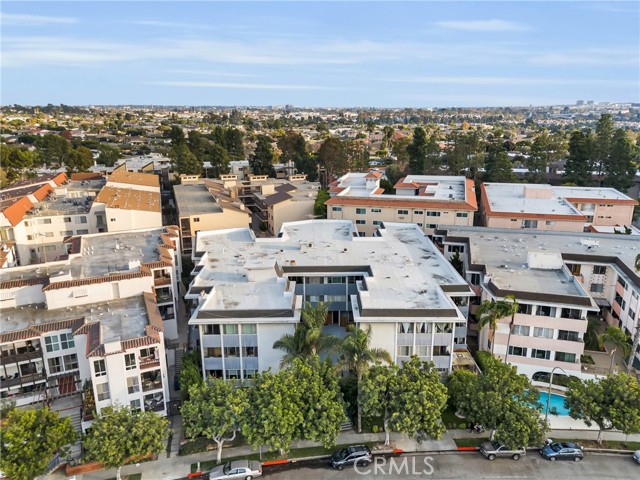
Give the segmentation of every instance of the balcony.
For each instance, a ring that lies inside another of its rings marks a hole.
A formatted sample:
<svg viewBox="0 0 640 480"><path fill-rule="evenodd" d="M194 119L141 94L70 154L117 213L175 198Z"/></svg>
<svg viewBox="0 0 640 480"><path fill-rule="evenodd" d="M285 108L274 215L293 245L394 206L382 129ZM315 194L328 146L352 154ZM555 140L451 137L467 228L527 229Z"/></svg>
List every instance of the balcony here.
<svg viewBox="0 0 640 480"><path fill-rule="evenodd" d="M36 373L32 374L20 376L19 374L15 374L12 378L5 379L4 377L0 377L0 388L8 388L17 385L22 385L32 383L43 380L46 380L46 375L43 373Z"/></svg>
<svg viewBox="0 0 640 480"><path fill-rule="evenodd" d="M11 350L3 351L0 360L0 365L6 365L16 363L33 359L42 359L42 350L25 351L21 352L21 348L17 350Z"/></svg>
<svg viewBox="0 0 640 480"><path fill-rule="evenodd" d="M142 388L143 392L149 392L147 391L157 390L162 388L162 382L161 377L160 370L155 370L155 371L143 373L141 376Z"/></svg>
<svg viewBox="0 0 640 480"><path fill-rule="evenodd" d="M152 411L156 412L165 410L164 399L162 393L157 393L155 394L147 395L143 397L144 406L146 411Z"/></svg>
<svg viewBox="0 0 640 480"><path fill-rule="evenodd" d="M160 368L160 360L153 357L147 357L139 360L139 367L141 370L148 369L156 367Z"/></svg>
<svg viewBox="0 0 640 480"><path fill-rule="evenodd" d="M159 287L157 286L162 286L171 285L171 277L169 276L162 276L158 277L154 277L154 286Z"/></svg>
<svg viewBox="0 0 640 480"><path fill-rule="evenodd" d="M173 296L171 292L171 289L166 288L156 289L156 299L158 304L168 303L172 303L173 301Z"/></svg>

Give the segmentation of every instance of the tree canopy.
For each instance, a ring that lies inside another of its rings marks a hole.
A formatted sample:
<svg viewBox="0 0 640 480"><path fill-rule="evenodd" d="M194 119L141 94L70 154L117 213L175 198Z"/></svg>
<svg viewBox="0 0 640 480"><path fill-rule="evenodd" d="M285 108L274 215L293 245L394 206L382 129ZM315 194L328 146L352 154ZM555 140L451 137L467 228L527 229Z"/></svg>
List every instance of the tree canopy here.
<svg viewBox="0 0 640 480"><path fill-rule="evenodd" d="M259 135L258 137L256 146L253 154L250 158L249 161L252 172L257 175L273 175L273 165L276 161L277 157L272 145L272 140L269 136L263 135Z"/></svg>

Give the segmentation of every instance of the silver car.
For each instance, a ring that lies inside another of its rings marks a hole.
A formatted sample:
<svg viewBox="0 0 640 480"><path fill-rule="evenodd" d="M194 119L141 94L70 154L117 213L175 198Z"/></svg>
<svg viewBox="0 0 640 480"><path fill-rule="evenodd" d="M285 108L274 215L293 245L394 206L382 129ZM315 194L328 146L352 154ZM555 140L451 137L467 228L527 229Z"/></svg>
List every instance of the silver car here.
<svg viewBox="0 0 640 480"><path fill-rule="evenodd" d="M209 480L250 480L262 475L262 468L259 462L246 460L239 460L226 463L226 464L215 467L209 474Z"/></svg>

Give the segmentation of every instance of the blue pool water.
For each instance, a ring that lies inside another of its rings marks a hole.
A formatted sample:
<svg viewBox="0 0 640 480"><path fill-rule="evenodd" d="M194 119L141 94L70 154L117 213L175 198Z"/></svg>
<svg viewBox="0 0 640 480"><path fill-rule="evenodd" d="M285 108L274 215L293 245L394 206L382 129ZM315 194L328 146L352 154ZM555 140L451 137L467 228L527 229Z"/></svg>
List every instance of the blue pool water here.
<svg viewBox="0 0 640 480"><path fill-rule="evenodd" d="M549 409L549 415L552 415L552 412L557 412L557 416L569 416L569 410L564 407L564 401L565 397L552 393L550 398ZM547 392L541 391L539 395L539 401L542 405L542 410L543 414L546 410L547 402Z"/></svg>

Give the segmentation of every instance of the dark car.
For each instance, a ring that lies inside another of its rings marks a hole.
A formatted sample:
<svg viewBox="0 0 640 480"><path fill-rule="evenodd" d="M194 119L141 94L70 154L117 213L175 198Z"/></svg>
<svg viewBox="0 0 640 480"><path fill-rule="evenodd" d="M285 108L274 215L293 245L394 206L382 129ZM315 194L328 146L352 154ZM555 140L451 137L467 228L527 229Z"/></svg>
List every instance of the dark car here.
<svg viewBox="0 0 640 480"><path fill-rule="evenodd" d="M370 449L366 446L362 445L356 445L334 452L331 457L331 463L332 467L341 470L346 466L357 464L359 466L365 467L372 462L372 457Z"/></svg>
<svg viewBox="0 0 640 480"><path fill-rule="evenodd" d="M575 443L569 442L555 442L547 445L540 449L540 453L544 459L545 458L551 461L562 460L567 460L580 461L584 458L584 454L582 450L582 447Z"/></svg>

